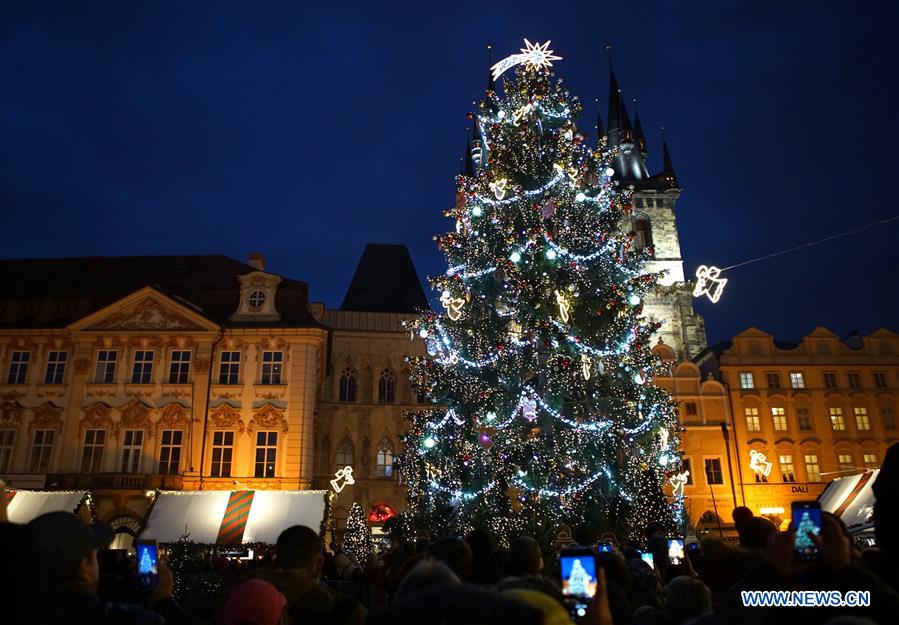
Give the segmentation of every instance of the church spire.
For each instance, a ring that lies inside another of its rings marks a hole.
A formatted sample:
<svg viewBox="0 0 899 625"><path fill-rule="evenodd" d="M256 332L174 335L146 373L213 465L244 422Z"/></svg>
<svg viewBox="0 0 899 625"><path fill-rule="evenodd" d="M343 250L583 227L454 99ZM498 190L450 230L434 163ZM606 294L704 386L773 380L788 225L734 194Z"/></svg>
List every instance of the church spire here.
<svg viewBox="0 0 899 625"><path fill-rule="evenodd" d="M668 188L678 188L678 183L676 173L672 161L667 143L667 141L664 136L664 128L662 128L663 136L663 169L662 173L665 183Z"/></svg>
<svg viewBox="0 0 899 625"><path fill-rule="evenodd" d="M635 109L635 119L634 123L635 129L635 139L642 158L645 160L648 155L645 136L639 116L639 113L637 109L637 98L634 96L633 101Z"/></svg>
<svg viewBox="0 0 899 625"><path fill-rule="evenodd" d="M487 47L488 55L488 79L486 92L490 93L496 93L496 88L491 67L493 66L492 55L492 44L488 41Z"/></svg>
<svg viewBox="0 0 899 625"><path fill-rule="evenodd" d="M599 98L595 99L596 109L596 122L595 126L597 141L599 141L605 133L603 122L600 111L599 102Z"/></svg>

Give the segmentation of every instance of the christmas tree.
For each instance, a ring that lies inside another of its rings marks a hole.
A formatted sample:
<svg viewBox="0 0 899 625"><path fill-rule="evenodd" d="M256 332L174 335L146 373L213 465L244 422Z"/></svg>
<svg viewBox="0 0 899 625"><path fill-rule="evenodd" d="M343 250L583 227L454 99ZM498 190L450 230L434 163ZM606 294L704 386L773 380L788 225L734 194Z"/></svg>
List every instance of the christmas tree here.
<svg viewBox="0 0 899 625"><path fill-rule="evenodd" d="M817 548L810 536L809 533L816 535L820 534L820 530L811 517L809 511L803 511L800 521L797 527L795 539L795 546L798 551L805 553L813 553Z"/></svg>
<svg viewBox="0 0 899 625"><path fill-rule="evenodd" d="M447 214L456 226L437 240L449 263L446 273L430 280L446 313L425 312L406 327L426 341L428 357L410 358L414 380L434 402L433 408L413 413L401 465L409 487L405 527L427 527L435 536L483 527L503 539L526 532L546 535L564 522L582 535L608 529L637 534L648 520L670 521L671 509L662 495L641 499L637 494L648 472L657 491L663 475L678 467L676 409L667 393L649 383L660 363L650 349L650 336L659 327L641 317L643 301L661 276L643 271L653 251L634 248L628 190L620 188L611 165L618 148L611 150L603 139L590 148L574 124L582 106L551 73L551 50L528 44L527 49L495 66L519 64L514 76L504 84L502 97L491 81L474 119L476 135L473 166L457 178L458 202Z"/></svg>
<svg viewBox="0 0 899 625"><path fill-rule="evenodd" d="M351 508L347 522L346 530L344 536L344 547L347 553L351 554L363 568L366 564L372 552L372 539L370 527L368 526L362 506L358 503L354 503Z"/></svg>

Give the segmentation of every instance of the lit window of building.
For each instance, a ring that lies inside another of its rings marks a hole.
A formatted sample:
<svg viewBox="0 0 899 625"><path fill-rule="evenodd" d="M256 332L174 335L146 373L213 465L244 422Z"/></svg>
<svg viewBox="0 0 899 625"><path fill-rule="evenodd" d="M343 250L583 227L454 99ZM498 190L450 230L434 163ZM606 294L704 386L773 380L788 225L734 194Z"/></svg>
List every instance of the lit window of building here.
<svg viewBox="0 0 899 625"><path fill-rule="evenodd" d="M723 475L720 458L707 458L705 461L705 472L708 484L723 484Z"/></svg>
<svg viewBox="0 0 899 625"><path fill-rule="evenodd" d="M868 415L866 407L854 407L854 411L857 429L863 431L870 430L870 424Z"/></svg>
<svg viewBox="0 0 899 625"><path fill-rule="evenodd" d="M750 372L740 372L739 376L740 380L740 387L743 389L754 389L754 383L753 374Z"/></svg>
<svg viewBox="0 0 899 625"><path fill-rule="evenodd" d="M783 431L787 430L787 422L785 414L785 409L781 407L772 407L771 409L773 425L775 431Z"/></svg>
<svg viewBox="0 0 899 625"><path fill-rule="evenodd" d="M761 430L758 408L753 407L749 407L744 409L746 420L747 430L751 432L757 432Z"/></svg>
<svg viewBox="0 0 899 625"><path fill-rule="evenodd" d="M788 454L782 454L778 456L780 469L784 482L795 482L795 474L792 455Z"/></svg>
<svg viewBox="0 0 899 625"><path fill-rule="evenodd" d="M804 458L807 476L809 482L816 482L820 481L820 468L817 454L805 454Z"/></svg>
<svg viewBox="0 0 899 625"><path fill-rule="evenodd" d="M829 411L832 428L835 431L843 431L846 429L843 415L842 408L838 407L830 407Z"/></svg>
<svg viewBox="0 0 899 625"><path fill-rule="evenodd" d="M838 454L837 457L840 473L850 471L854 469L852 457L850 454Z"/></svg>
<svg viewBox="0 0 899 625"><path fill-rule="evenodd" d="M864 453L863 456L863 464L866 469L878 469L879 467L876 454L872 453Z"/></svg>
<svg viewBox="0 0 899 625"><path fill-rule="evenodd" d="M800 389L805 388L804 377L803 373L799 372L791 372L790 375L791 387L795 389Z"/></svg>

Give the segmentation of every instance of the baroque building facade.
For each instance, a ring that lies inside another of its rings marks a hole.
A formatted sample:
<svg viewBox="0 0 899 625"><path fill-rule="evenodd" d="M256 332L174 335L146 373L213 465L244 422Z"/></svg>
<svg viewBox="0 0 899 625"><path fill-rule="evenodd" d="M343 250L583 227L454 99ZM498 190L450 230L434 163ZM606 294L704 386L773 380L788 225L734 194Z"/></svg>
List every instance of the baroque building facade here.
<svg viewBox="0 0 899 625"><path fill-rule="evenodd" d="M683 469L691 472L684 489L686 507L693 523L701 529L717 529L718 517L724 527L730 524L730 509L742 504L780 524L788 521L792 501L816 499L832 479L879 468L888 447L899 440L896 416L899 400L899 336L883 328L863 337L854 334L845 340L825 328L818 328L800 341L782 341L751 327L726 342L707 349L691 362L674 363L673 352L666 354L672 363L671 376L656 379L681 403Z"/></svg>
<svg viewBox="0 0 899 625"><path fill-rule="evenodd" d="M326 365L328 330L309 312L306 284L265 272L262 256L253 255L248 265L222 256L141 257L1 261L0 267L7 290L0 294L0 475L13 488L91 491L98 517L132 537L148 507L145 492L152 489L304 489L313 483L313 421L316 393Z"/></svg>

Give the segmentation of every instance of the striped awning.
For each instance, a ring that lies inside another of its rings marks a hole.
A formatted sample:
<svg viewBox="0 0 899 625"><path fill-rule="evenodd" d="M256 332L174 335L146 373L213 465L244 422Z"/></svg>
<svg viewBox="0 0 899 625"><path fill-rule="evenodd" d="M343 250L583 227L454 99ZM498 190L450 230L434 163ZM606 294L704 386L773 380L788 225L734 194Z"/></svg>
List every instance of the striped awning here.
<svg viewBox="0 0 899 625"><path fill-rule="evenodd" d="M7 517L10 523L24 524L41 515L49 512L62 511L75 513L89 495L89 491L45 491L7 490L3 494L7 508Z"/></svg>
<svg viewBox="0 0 899 625"><path fill-rule="evenodd" d="M182 536L189 535L189 540L196 543L232 545L254 542L275 543L280 532L293 525L305 525L319 532L326 512L325 498L329 494L325 491L243 491L159 491L141 537L169 543L178 541Z"/></svg>
<svg viewBox="0 0 899 625"><path fill-rule="evenodd" d="M863 531L873 526L872 517L875 498L872 490L872 486L880 470L872 470L860 474L834 479L825 489L819 498L822 509L832 513L841 518L851 532Z"/></svg>

